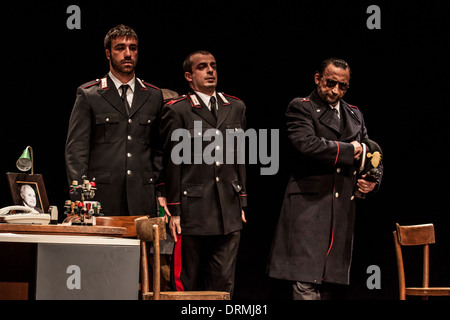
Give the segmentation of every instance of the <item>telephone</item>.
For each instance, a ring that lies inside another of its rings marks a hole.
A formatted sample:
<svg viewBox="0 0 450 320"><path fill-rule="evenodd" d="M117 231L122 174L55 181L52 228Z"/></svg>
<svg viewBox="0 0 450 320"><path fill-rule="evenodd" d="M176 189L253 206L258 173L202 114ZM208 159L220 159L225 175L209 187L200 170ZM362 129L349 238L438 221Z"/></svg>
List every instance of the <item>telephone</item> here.
<svg viewBox="0 0 450 320"><path fill-rule="evenodd" d="M34 209L23 206L8 206L10 207L0 208L0 222L4 222L14 224L50 224L50 214L41 214ZM10 211L18 211L18 213L11 214Z"/></svg>

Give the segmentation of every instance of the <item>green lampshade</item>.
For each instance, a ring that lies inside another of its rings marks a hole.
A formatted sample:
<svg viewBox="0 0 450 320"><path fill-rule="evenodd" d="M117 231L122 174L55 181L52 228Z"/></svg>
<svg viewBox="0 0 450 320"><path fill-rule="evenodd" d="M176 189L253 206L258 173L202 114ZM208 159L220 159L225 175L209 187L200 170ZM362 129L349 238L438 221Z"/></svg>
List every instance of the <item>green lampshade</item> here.
<svg viewBox="0 0 450 320"><path fill-rule="evenodd" d="M32 149L29 145L23 152L22 154L19 158L16 163L17 168L22 171L24 172L29 170L31 169L32 170L31 174L33 174L33 162Z"/></svg>

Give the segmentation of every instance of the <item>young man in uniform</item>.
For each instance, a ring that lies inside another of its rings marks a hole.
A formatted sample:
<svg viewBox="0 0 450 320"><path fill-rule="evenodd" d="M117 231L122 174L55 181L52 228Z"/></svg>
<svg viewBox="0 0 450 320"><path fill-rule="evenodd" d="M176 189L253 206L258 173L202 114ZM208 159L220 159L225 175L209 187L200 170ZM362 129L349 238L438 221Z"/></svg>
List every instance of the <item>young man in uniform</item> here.
<svg viewBox="0 0 450 320"><path fill-rule="evenodd" d="M236 150L217 141L224 141L228 130L241 131L245 130L245 104L238 99L216 91L217 81L217 65L213 55L205 51L198 51L189 55L184 62L184 75L192 91L188 94L166 105L163 109L161 127L165 156L167 204L170 214L169 226L176 242L174 253L174 279L177 290L200 290L233 291L236 260L240 238L240 232L245 216L242 208L246 206L246 179L245 164L236 163ZM189 148L193 151L186 161L178 162L175 158L180 155L173 152L179 143L174 133L176 129L185 131L189 144ZM215 162L205 161L205 154L211 154L212 149L224 157L214 158ZM234 160L227 164L227 153L231 153Z"/></svg>
<svg viewBox="0 0 450 320"><path fill-rule="evenodd" d="M105 77L87 83L79 87L69 124L66 146L66 162L69 185L74 180L81 181L84 175L90 180L94 178L97 185L96 200L102 204L102 213L107 216L150 215L157 215L156 189L161 186L162 153L160 148L159 129L159 118L162 107L162 95L160 89L136 77L135 70L138 58L138 37L134 30L124 25L120 25L108 31L104 43L106 56L109 62L110 71ZM160 198L162 204L165 198Z"/></svg>

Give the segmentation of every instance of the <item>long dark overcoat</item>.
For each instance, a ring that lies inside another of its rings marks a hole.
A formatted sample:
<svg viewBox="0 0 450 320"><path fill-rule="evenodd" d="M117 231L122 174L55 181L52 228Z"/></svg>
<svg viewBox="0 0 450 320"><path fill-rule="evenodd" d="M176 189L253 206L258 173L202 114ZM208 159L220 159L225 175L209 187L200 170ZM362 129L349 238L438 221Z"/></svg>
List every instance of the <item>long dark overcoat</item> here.
<svg viewBox="0 0 450 320"><path fill-rule="evenodd" d="M321 284L322 282L344 284L349 284L349 272L351 263L355 212L355 199L354 194L357 178L357 168L354 156L354 147L349 143L354 140L361 142L368 138L362 114L359 109L341 100L341 126L337 127L330 122L334 112L319 96L315 90L308 98L295 98L289 105L286 113L288 137L290 142L290 166L291 172L273 242L268 265L268 275L275 278Z"/></svg>
<svg viewBox="0 0 450 320"><path fill-rule="evenodd" d="M159 117L162 107L162 95L161 90L136 78L133 102L128 112L111 78L107 77L84 84L78 88L76 101L70 119L66 147L66 164L69 183L73 180L82 181L82 176L86 174L90 180L95 177L98 190L95 199L102 203L102 212L106 215L156 215L156 201L155 190L159 182L162 165L162 152L159 148Z"/></svg>

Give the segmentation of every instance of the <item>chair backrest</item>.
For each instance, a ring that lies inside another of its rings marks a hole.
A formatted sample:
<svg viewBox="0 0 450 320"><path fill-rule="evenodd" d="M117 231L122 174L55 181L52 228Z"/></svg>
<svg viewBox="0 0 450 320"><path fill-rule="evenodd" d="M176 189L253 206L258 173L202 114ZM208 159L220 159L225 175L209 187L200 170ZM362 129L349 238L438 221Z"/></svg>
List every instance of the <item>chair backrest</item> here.
<svg viewBox="0 0 450 320"><path fill-rule="evenodd" d="M135 225L135 229L138 237L141 241L149 242L153 242L155 240L165 240L167 238L164 217L149 218L148 216L143 216L145 217L140 217L134 220ZM153 226L158 225L158 234L156 239L155 238L154 230Z"/></svg>
<svg viewBox="0 0 450 320"><path fill-rule="evenodd" d="M415 225L407 226L400 226L397 222L396 227L396 231L393 232L397 261L399 282L400 299L404 300L406 295L405 290L406 286L405 279L404 264L401 246L423 246L423 272L422 283L423 287L429 287L429 244L435 243L435 238L434 225L432 224Z"/></svg>
<svg viewBox="0 0 450 320"><path fill-rule="evenodd" d="M137 236L135 221L133 221L137 218L144 217L146 216L98 216L100 217L96 217L96 225L103 226L119 227L123 227L127 230L123 237L132 238L136 238Z"/></svg>
<svg viewBox="0 0 450 320"><path fill-rule="evenodd" d="M399 244L403 246L424 245L433 244L435 243L435 239L434 224L427 224L407 226L400 226L397 222L396 226Z"/></svg>
<svg viewBox="0 0 450 320"><path fill-rule="evenodd" d="M135 220L137 236L141 241L142 250L141 251L141 267L143 275L142 288L143 293L147 293L149 289L149 278L146 271L148 267L147 258L146 242L151 242L153 249L153 300L160 300L160 251L159 240L165 240L167 236L166 233L165 222L164 217L151 218L147 217L142 217Z"/></svg>

